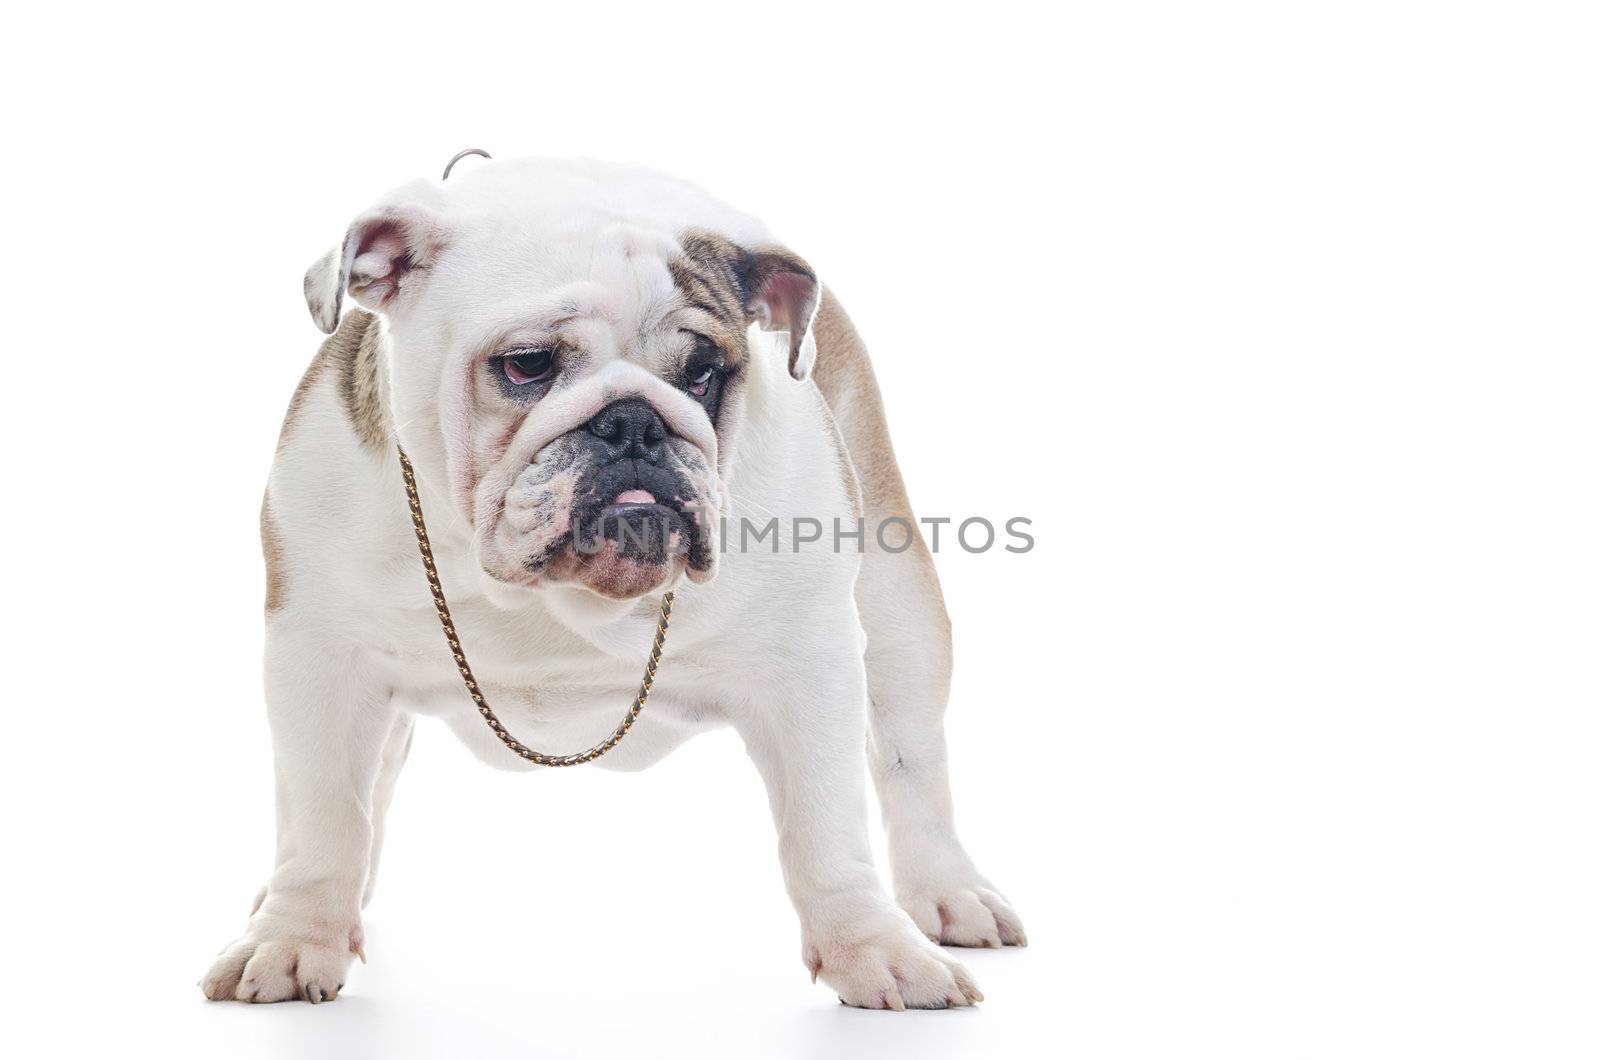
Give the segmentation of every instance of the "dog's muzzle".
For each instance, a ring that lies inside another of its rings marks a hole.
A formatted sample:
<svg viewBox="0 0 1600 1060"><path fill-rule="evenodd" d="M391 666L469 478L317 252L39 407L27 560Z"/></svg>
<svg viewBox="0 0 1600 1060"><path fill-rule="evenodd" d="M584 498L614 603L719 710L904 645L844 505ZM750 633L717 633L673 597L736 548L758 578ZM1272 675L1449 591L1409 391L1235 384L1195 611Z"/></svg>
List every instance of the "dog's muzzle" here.
<svg viewBox="0 0 1600 1060"><path fill-rule="evenodd" d="M708 537L697 509L702 501L683 461L673 452L676 439L656 409L642 398L627 398L607 405L574 435L580 462L588 469L578 482L572 515L573 547L580 555L592 556L606 550L609 542L616 558L650 566L664 565L681 555L690 569L700 570L708 566Z"/></svg>

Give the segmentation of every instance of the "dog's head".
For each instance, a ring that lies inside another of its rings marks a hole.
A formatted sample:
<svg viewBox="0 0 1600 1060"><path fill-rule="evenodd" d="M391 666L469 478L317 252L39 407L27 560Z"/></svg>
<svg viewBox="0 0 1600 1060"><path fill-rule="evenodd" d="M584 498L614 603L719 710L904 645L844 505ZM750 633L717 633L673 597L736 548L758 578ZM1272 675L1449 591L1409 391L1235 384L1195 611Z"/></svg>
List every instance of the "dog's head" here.
<svg viewBox="0 0 1600 1060"><path fill-rule="evenodd" d="M337 327L343 294L384 318L392 405L399 434L417 465L441 472L459 514L471 529L478 564L494 582L517 586L572 582L605 596L625 599L714 574L718 560L711 533L724 510L739 428L764 387L785 375L805 379L816 353L810 330L821 290L809 265L770 239L758 223L678 181L623 168L516 161L484 164L443 184L420 182L399 189L353 222L342 244L309 270L305 288L313 316L326 332ZM770 342L765 332L786 333L786 342Z"/></svg>

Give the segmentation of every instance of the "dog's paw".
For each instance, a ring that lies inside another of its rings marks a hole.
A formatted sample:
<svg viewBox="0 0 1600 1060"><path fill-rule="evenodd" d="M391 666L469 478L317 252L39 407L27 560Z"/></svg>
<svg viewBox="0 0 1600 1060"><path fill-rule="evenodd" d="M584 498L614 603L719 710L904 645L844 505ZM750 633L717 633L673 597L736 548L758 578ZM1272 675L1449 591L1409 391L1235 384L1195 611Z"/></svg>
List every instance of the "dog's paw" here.
<svg viewBox="0 0 1600 1060"><path fill-rule="evenodd" d="M1004 945L1027 946L1027 937L1020 918L1005 898L980 880L965 885L957 884L899 892L898 902L925 935L939 944L960 947L1000 947Z"/></svg>
<svg viewBox="0 0 1600 1060"><path fill-rule="evenodd" d="M199 984L208 999L265 1003L301 999L315 1004L336 999L345 982L346 973L354 956L361 955L358 932L344 937L312 937L311 933L272 932L246 935L223 950Z"/></svg>
<svg viewBox="0 0 1600 1060"><path fill-rule="evenodd" d="M902 924L862 937L840 937L806 945L804 961L814 976L836 991L843 1003L856 1007L880 1009L938 1009L974 1005L984 998L972 976L962 965L917 935L910 926Z"/></svg>

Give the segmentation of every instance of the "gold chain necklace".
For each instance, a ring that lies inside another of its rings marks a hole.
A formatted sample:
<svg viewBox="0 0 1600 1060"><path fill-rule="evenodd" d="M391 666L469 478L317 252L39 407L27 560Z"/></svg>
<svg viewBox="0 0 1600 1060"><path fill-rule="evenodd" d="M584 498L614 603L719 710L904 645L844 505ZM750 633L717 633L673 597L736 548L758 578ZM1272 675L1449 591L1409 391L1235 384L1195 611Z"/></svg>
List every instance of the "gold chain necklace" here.
<svg viewBox="0 0 1600 1060"><path fill-rule="evenodd" d="M593 761L616 747L630 730L646 704L664 647L671 614L674 594L670 591L664 594L654 639L637 696L622 720L607 738L584 751L567 755L550 755L530 748L515 739L506 729L482 695L460 643L438 575L424 519L413 467L403 449L397 446L413 523L426 576L444 635L468 692L488 726L506 747L523 759L542 766L559 767L573 766Z"/></svg>

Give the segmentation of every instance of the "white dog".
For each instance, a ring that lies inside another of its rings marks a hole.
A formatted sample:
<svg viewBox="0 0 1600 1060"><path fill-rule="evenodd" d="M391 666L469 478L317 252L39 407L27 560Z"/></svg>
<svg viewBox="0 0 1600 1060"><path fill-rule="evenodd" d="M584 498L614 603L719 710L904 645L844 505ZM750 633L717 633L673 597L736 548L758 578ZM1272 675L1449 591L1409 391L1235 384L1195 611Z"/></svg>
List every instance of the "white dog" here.
<svg viewBox="0 0 1600 1060"><path fill-rule="evenodd" d="M801 920L803 962L851 1005L876 1008L961 1006L982 999L970 974L937 946L1025 945L1021 920L967 856L954 831L942 721L950 675L949 627L935 570L921 537L873 528L911 516L867 354L844 311L807 265L753 220L686 184L647 172L583 162L486 162L447 182L416 181L356 218L341 244L306 274L307 302L327 339L290 402L261 516L267 571L266 693L276 760L277 864L241 938L224 950L200 983L209 999L332 1000L362 947L361 910L372 889L387 807L419 713L439 716L490 765L533 770L484 724L445 642L418 554L397 445L411 458L442 584L482 694L515 736L544 751L579 751L609 732L635 696L664 592L676 588L675 620L660 677L637 727L599 764L639 770L699 731L733 725L767 784L787 888ZM865 781L869 762L885 815L896 898L883 890L868 845ZM737 518L776 515L780 538L739 541ZM830 533L806 548L788 530L791 515L817 519ZM345 293L364 310L340 313Z"/></svg>

